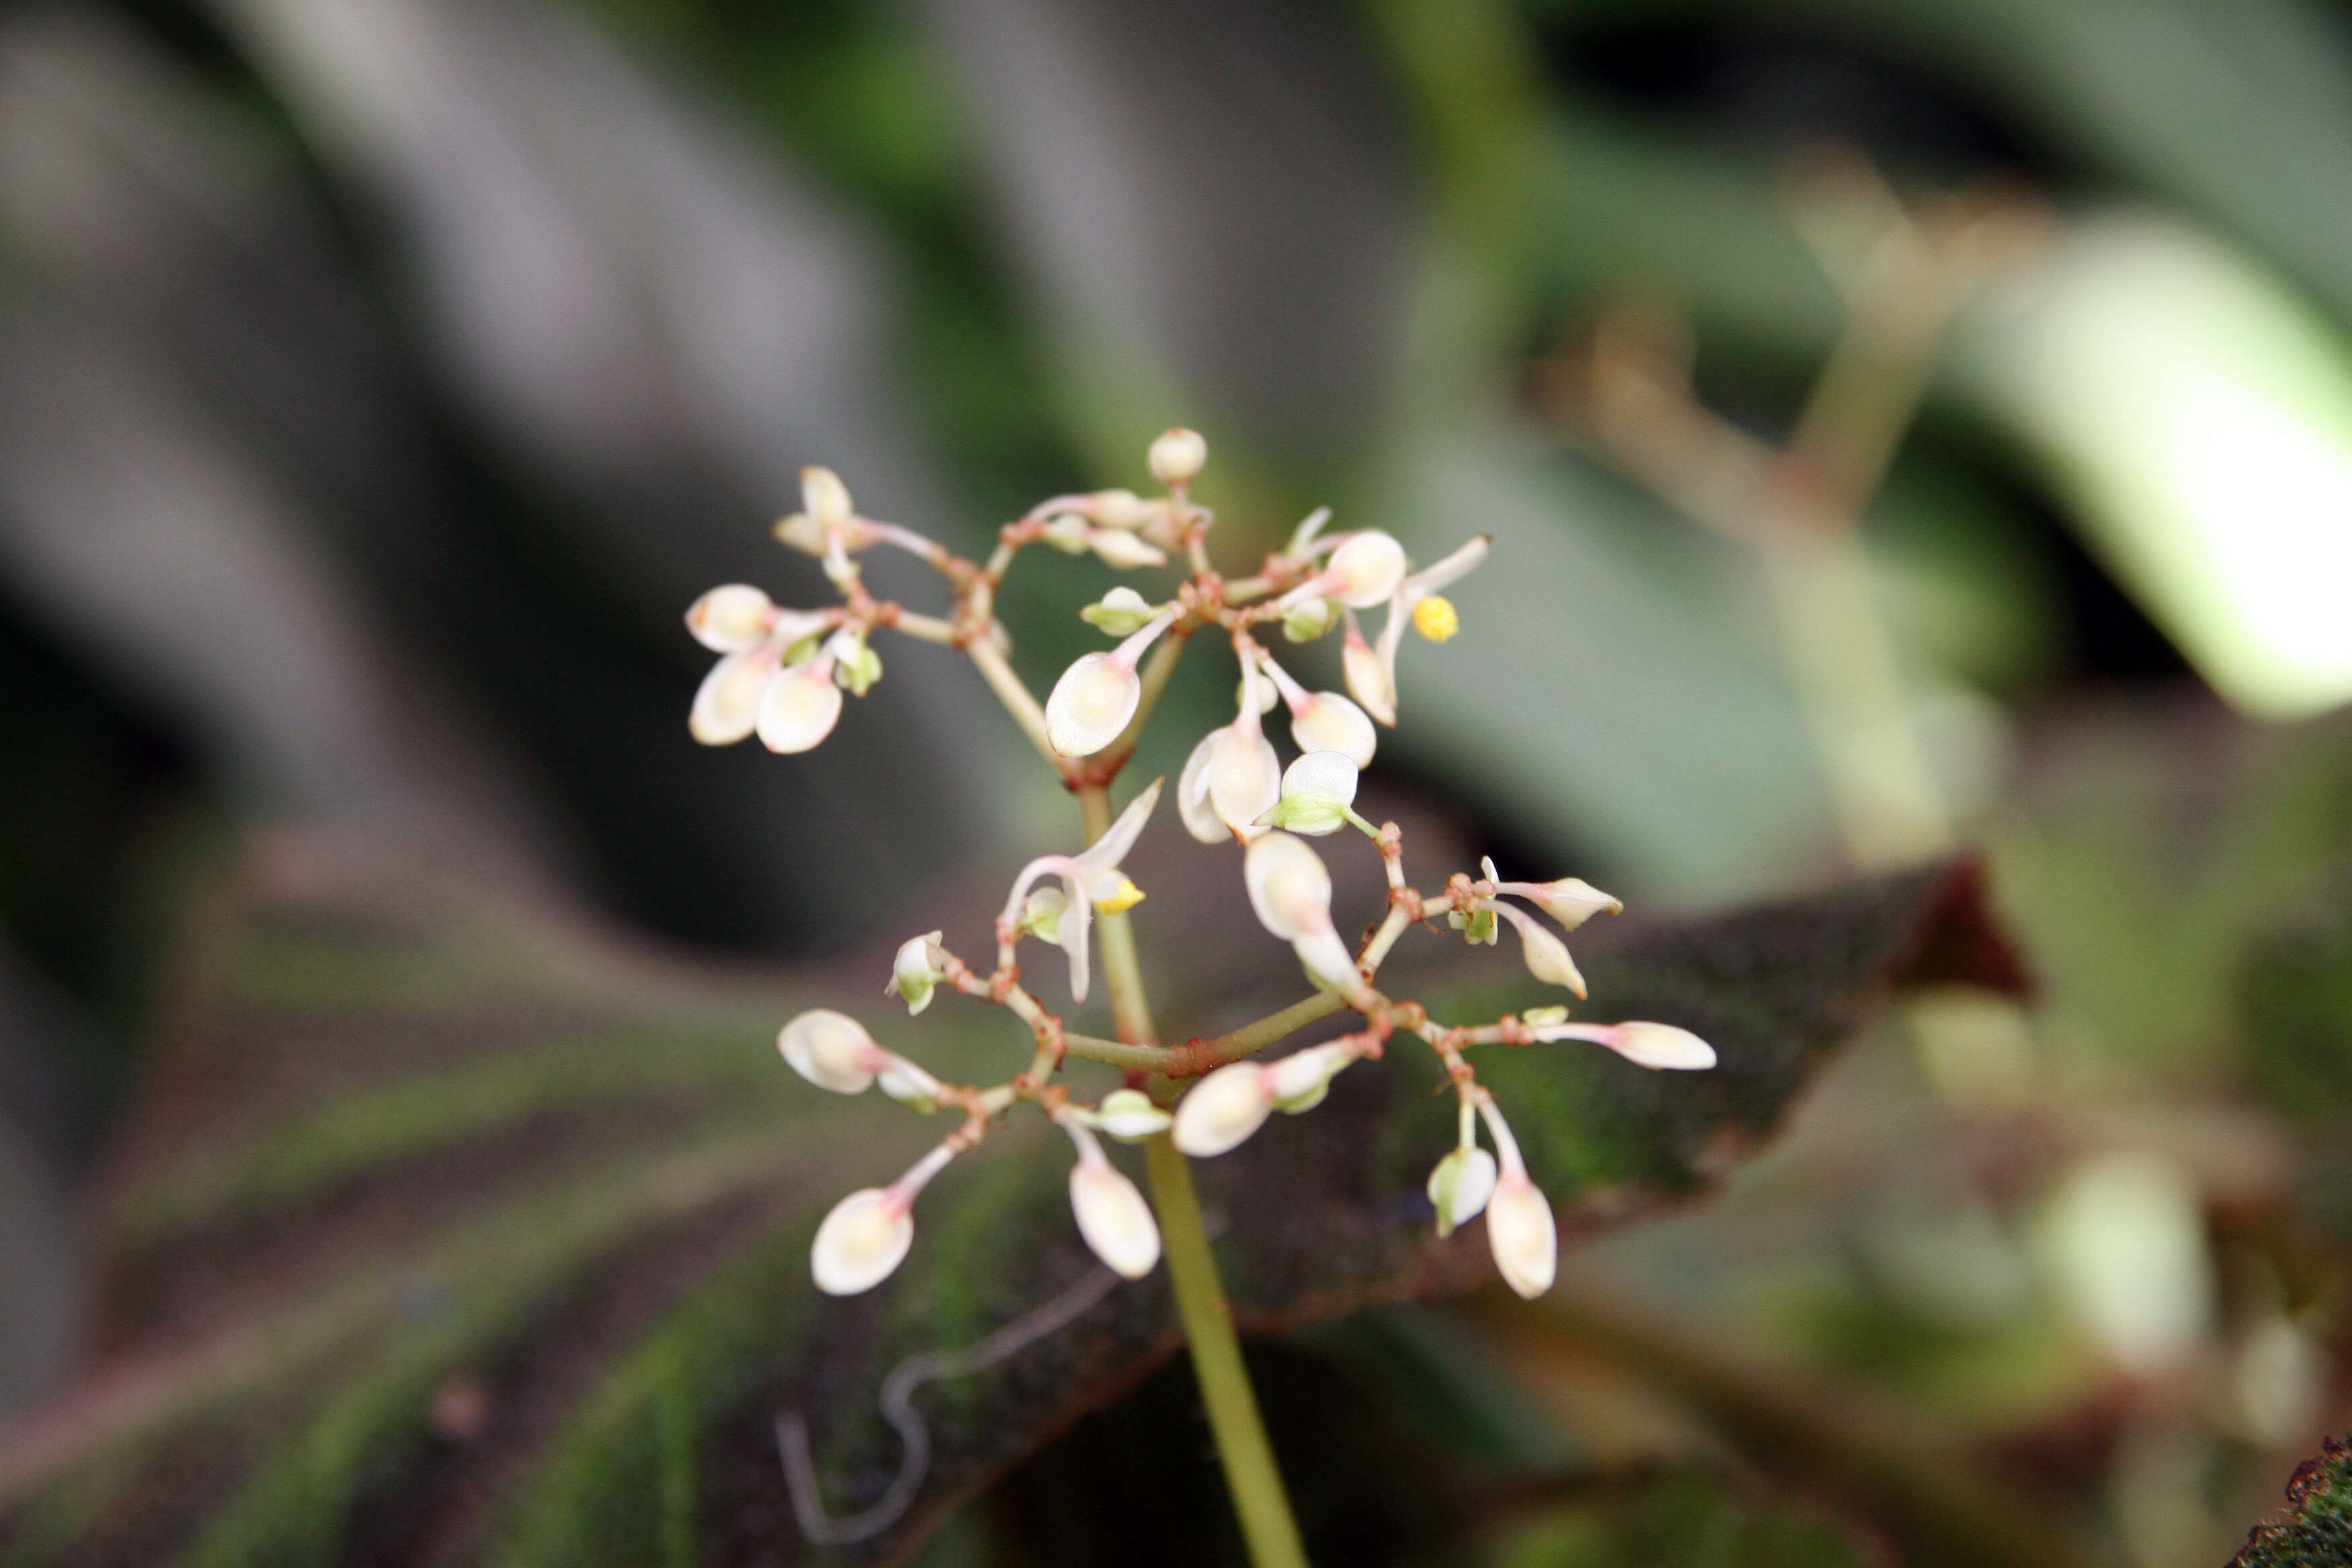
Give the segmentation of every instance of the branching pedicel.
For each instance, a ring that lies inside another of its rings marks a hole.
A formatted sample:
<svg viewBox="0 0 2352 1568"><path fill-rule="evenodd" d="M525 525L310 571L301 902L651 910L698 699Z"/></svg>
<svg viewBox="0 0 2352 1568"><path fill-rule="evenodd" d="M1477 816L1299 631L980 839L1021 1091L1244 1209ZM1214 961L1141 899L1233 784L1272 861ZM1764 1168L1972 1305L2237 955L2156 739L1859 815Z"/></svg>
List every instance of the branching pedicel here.
<svg viewBox="0 0 2352 1568"><path fill-rule="evenodd" d="M1020 870L996 923L993 966L982 973L946 949L934 931L900 948L888 988L919 1015L942 985L1013 1012L1036 1043L1026 1070L989 1088L942 1082L839 1012L814 1009L786 1025L778 1044L790 1065L819 1088L851 1095L874 1086L920 1112L961 1111L961 1124L894 1183L845 1197L820 1226L812 1252L815 1283L834 1295L866 1291L891 1274L912 1245L912 1205L926 1184L1018 1102L1031 1102L1068 1132L1077 1151L1069 1190L1080 1234L1107 1266L1130 1279L1150 1272L1160 1257L1160 1229L1141 1193L1106 1159L1096 1134L1135 1142L1171 1130L1183 1153L1207 1158L1236 1147L1277 1110L1296 1115L1320 1102L1335 1075L1402 1032L1420 1037L1443 1062L1459 1098L1459 1142L1427 1184L1441 1237L1483 1212L1500 1273L1524 1297L1544 1292L1555 1276L1555 1223L1501 1112L1465 1054L1473 1046L1588 1040L1649 1068L1710 1068L1714 1051L1688 1031L1656 1023L1570 1024L1562 1005L1452 1027L1375 986L1381 964L1406 928L1442 914L1471 943L1494 943L1505 921L1515 926L1531 973L1583 998L1586 985L1560 937L1507 897L1530 904L1569 932L1620 902L1574 878L1539 884L1501 880L1490 860L1429 897L1405 883L1400 828L1369 824L1353 810L1358 773L1375 754L1376 727L1397 721L1396 656L1406 626L1438 643L1457 632L1457 613L1439 591L1479 564L1489 550L1484 535L1419 572L1392 536L1375 531L1326 534L1328 509L1316 511L1252 576L1228 579L1210 565L1205 542L1214 517L1188 496L1207 453L1202 437L1179 428L1152 442L1148 463L1168 494L1152 500L1118 489L1055 497L1003 528L989 562L978 565L902 527L857 516L843 482L824 468L803 470L803 510L777 525L782 541L820 557L843 603L815 612L781 608L749 585L715 588L687 615L693 635L723 657L697 694L690 730L705 744L729 744L754 733L778 752L814 748L838 721L844 689L862 696L882 674L870 636L882 627L963 650L1070 790L1100 795L1114 782L1186 640L1212 626L1232 644L1242 671L1237 716L1199 741L1177 784L1177 810L1197 840L1243 846L1246 895L1265 930L1292 945L1317 994L1219 1039L1163 1047L1122 1008L1119 1041L1075 1035L1024 985L1016 948L1030 936L1065 950L1074 1003L1088 995L1095 917L1122 914L1144 896L1119 867L1162 794L1155 780L1083 852L1041 856ZM1159 603L1122 585L1078 613L1118 643L1072 663L1041 709L1010 668L992 598L1021 549L1037 543L1097 555L1121 571L1164 567L1179 553L1187 575ZM1326 866L1306 840L1351 826L1373 839L1390 888L1385 918L1352 954L1335 926ZM946 577L953 605L946 619L917 614L867 594L856 556L882 544L912 552ZM1259 639L1269 630L1303 644L1341 628L1347 695L1305 690ZM1360 1015L1361 1028L1270 1062L1240 1059L1345 1006ZM1128 1068L1130 1086L1081 1104L1055 1076L1070 1055ZM1284 769L1261 721L1280 702L1300 756ZM1201 1079L1170 1111L1135 1084L1156 1073L1166 1099L1182 1079ZM1386 605L1377 644L1365 640L1357 613Z"/></svg>

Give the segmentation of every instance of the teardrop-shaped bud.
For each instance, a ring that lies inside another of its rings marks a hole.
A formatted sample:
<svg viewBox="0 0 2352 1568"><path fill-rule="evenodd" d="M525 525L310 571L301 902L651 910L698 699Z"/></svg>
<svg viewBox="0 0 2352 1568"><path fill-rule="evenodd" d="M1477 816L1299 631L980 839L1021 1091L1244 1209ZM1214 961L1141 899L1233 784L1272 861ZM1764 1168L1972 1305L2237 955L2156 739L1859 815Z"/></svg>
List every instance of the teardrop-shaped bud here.
<svg viewBox="0 0 2352 1568"><path fill-rule="evenodd" d="M1188 1092L1176 1109L1172 1134L1178 1149L1191 1157L1209 1157L1223 1153L1244 1141L1263 1124L1275 1105L1263 1065L1247 1061L1230 1064L1207 1075Z"/></svg>
<svg viewBox="0 0 2352 1568"><path fill-rule="evenodd" d="M853 503L845 484L832 469L811 465L801 470L803 509L820 529L845 528L853 515Z"/></svg>
<svg viewBox="0 0 2352 1568"><path fill-rule="evenodd" d="M1358 768L1347 756L1336 752L1309 752L1293 762L1283 774L1278 803L1259 819L1264 824L1310 836L1329 835L1349 821L1358 782Z"/></svg>
<svg viewBox="0 0 2352 1568"><path fill-rule="evenodd" d="M1141 1091L1124 1088L1105 1096L1096 1114L1096 1125L1111 1137L1126 1142L1139 1142L1171 1128L1173 1118Z"/></svg>
<svg viewBox="0 0 2352 1568"><path fill-rule="evenodd" d="M1370 718L1352 701L1338 693L1318 692L1292 716L1291 735L1302 752L1336 752L1347 756L1359 770L1368 766L1374 756L1377 743L1376 731Z"/></svg>
<svg viewBox="0 0 2352 1568"><path fill-rule="evenodd" d="M936 931L910 939L900 946L894 959L892 977L886 990L906 1001L910 1016L919 1014L930 1004L938 983L946 977L939 960L939 944L943 932Z"/></svg>
<svg viewBox="0 0 2352 1568"><path fill-rule="evenodd" d="M705 593L688 611L686 622L691 634L705 647L719 653L735 652L752 647L766 636L774 606L763 591L745 584L726 584Z"/></svg>
<svg viewBox="0 0 2352 1568"><path fill-rule="evenodd" d="M1332 1042L1302 1049L1268 1064L1268 1089L1276 1108L1294 1115L1321 1102L1333 1078L1358 1058L1354 1047L1347 1042Z"/></svg>
<svg viewBox="0 0 2352 1568"><path fill-rule="evenodd" d="M1580 999L1587 995L1586 984L1564 943L1546 928L1523 914L1514 921L1522 938L1524 957L1529 972L1541 982L1564 986Z"/></svg>
<svg viewBox="0 0 2352 1568"><path fill-rule="evenodd" d="M1580 1038L1601 1044L1640 1066L1660 1069L1701 1070L1717 1066L1717 1054L1708 1043L1685 1028L1649 1022L1627 1022L1608 1026L1567 1026L1557 1032L1538 1029L1536 1037Z"/></svg>
<svg viewBox="0 0 2352 1568"><path fill-rule="evenodd" d="M1315 851L1301 839L1282 832L1269 832L1251 845L1244 860L1244 881L1252 905L1267 931L1284 941L1294 941L1304 934L1330 928L1331 882L1327 869Z"/></svg>
<svg viewBox="0 0 2352 1568"><path fill-rule="evenodd" d="M1071 757L1089 756L1113 742L1139 706L1141 681L1133 668L1104 651L1084 654L1065 671L1049 696L1045 708L1048 739L1057 754Z"/></svg>
<svg viewBox="0 0 2352 1568"><path fill-rule="evenodd" d="M1290 642L1297 645L1311 642L1328 633L1338 617L1338 609L1330 600L1318 595L1307 597L1286 609L1281 624L1284 637Z"/></svg>
<svg viewBox="0 0 2352 1568"><path fill-rule="evenodd" d="M1165 553L1130 532L1107 529L1096 529L1087 533L1087 542L1097 557L1115 569L1130 570L1146 566L1163 566L1168 563Z"/></svg>
<svg viewBox="0 0 2352 1568"><path fill-rule="evenodd" d="M915 1244L915 1217L910 1205L886 1187L866 1187L839 1201L816 1229L816 1241L809 1249L809 1272L816 1277L816 1288L829 1296L853 1296L879 1285L907 1258L907 1249Z"/></svg>
<svg viewBox="0 0 2352 1568"><path fill-rule="evenodd" d="M1342 648L1343 673L1348 692L1369 716L1384 726L1394 727L1397 721L1395 685L1384 662L1351 625Z"/></svg>
<svg viewBox="0 0 2352 1568"><path fill-rule="evenodd" d="M723 657L710 671L698 690L689 717L689 732L697 742L708 745L733 744L752 733L757 725L764 694L778 673L780 652L773 646L763 644Z"/></svg>
<svg viewBox="0 0 2352 1568"><path fill-rule="evenodd" d="M1091 1158L1082 1157L1070 1172L1069 1189L1072 1206L1082 1237L1103 1263L1123 1278L1136 1279L1150 1272L1159 1260L1161 1248L1160 1237L1151 1209L1133 1183L1096 1152Z"/></svg>
<svg viewBox="0 0 2352 1568"><path fill-rule="evenodd" d="M780 1033L777 1043L783 1058L803 1078L822 1088L842 1094L859 1094L871 1085L888 1057L858 1022L831 1009L812 1009L792 1019Z"/></svg>
<svg viewBox="0 0 2352 1568"><path fill-rule="evenodd" d="M836 724L843 708L843 692L834 680L833 659L822 656L782 672L768 684L759 710L758 732L762 743L772 752L789 754L807 752L824 742Z"/></svg>
<svg viewBox="0 0 2352 1568"><path fill-rule="evenodd" d="M1403 548L1392 536L1376 530L1352 534L1334 551L1322 576L1328 595L1348 607L1361 609L1388 602L1406 574L1407 562Z"/></svg>
<svg viewBox="0 0 2352 1568"><path fill-rule="evenodd" d="M1250 837L1258 819L1280 799L1282 769L1276 752L1260 731L1236 724L1219 731L1220 738L1210 757L1207 773L1207 796L1218 817L1229 832Z"/></svg>
<svg viewBox="0 0 2352 1568"><path fill-rule="evenodd" d="M1177 795L1180 816L1188 832L1200 842L1212 844L1229 841L1230 834L1209 795L1210 769L1219 738L1225 732L1222 727L1208 733L1197 743L1180 775Z"/></svg>
<svg viewBox="0 0 2352 1568"><path fill-rule="evenodd" d="M1110 636L1124 637L1141 628L1152 618L1155 609L1134 589L1122 584L1112 589L1099 601L1083 607L1079 613L1081 618Z"/></svg>
<svg viewBox="0 0 2352 1568"><path fill-rule="evenodd" d="M1147 455L1148 467L1157 479L1171 486L1186 483L1195 478L1204 466L1207 453L1205 438L1196 432L1185 427L1171 427L1152 441Z"/></svg>
<svg viewBox="0 0 2352 1568"><path fill-rule="evenodd" d="M1506 1169L1498 1175L1485 1210L1490 1247L1500 1273L1512 1289L1525 1299L1534 1299L1549 1289L1555 1279L1557 1261L1557 1234L1552 1213L1545 1197L1522 1170Z"/></svg>
<svg viewBox="0 0 2352 1568"><path fill-rule="evenodd" d="M928 1114L937 1110L944 1088L937 1079L915 1063L894 1053L886 1053L886 1058L877 1076L877 1086L887 1098Z"/></svg>
<svg viewBox="0 0 2352 1568"><path fill-rule="evenodd" d="M1433 1169L1427 1185L1428 1195L1436 1214L1436 1233L1441 1238L1484 1210L1496 1184L1497 1166L1493 1153L1472 1143L1456 1147Z"/></svg>

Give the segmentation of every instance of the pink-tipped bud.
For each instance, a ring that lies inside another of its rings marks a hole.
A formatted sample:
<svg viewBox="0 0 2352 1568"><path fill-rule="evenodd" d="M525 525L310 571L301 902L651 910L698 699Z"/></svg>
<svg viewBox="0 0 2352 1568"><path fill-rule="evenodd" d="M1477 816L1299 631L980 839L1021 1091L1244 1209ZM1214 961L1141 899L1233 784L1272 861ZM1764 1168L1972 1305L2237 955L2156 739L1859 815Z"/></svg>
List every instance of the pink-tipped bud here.
<svg viewBox="0 0 2352 1568"><path fill-rule="evenodd" d="M856 1094L867 1089L890 1058L860 1024L837 1011L819 1008L802 1013L788 1023L778 1036L778 1047L785 1060L807 1081L837 1093Z"/></svg>
<svg viewBox="0 0 2352 1568"><path fill-rule="evenodd" d="M1367 531L1351 535L1334 551L1319 581L1325 593L1346 606L1360 610L1388 602L1405 576L1407 563L1403 548L1392 536L1379 531Z"/></svg>
<svg viewBox="0 0 2352 1568"><path fill-rule="evenodd" d="M812 1247L812 1274L820 1290L841 1297L861 1293L886 1279L908 1255L913 1237L910 1200L892 1189L867 1188L853 1193L837 1204L820 1226Z"/></svg>
<svg viewBox="0 0 2352 1568"><path fill-rule="evenodd" d="M1161 1250L1160 1237L1150 1208L1131 1180L1108 1163L1084 1127L1072 1125L1069 1130L1081 1153L1069 1176L1069 1192L1073 1211L1082 1237L1103 1263L1129 1280L1143 1277L1158 1263Z"/></svg>

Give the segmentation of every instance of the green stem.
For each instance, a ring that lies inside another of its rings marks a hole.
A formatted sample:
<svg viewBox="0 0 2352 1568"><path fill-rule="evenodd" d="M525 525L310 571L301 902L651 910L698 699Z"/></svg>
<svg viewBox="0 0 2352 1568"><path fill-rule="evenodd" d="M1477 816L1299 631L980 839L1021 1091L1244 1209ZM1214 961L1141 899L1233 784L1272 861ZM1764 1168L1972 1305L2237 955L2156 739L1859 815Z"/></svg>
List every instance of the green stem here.
<svg viewBox="0 0 2352 1568"><path fill-rule="evenodd" d="M1185 1158L1164 1131L1145 1144L1146 1170L1180 1317L1222 1467L1254 1568L1306 1568L1307 1558L1245 1369ZM1157 1045L1129 919L1123 914L1100 916L1098 927L1103 973L1122 1041L1138 1047ZM1089 784L1077 791L1089 843L1108 829L1112 817L1106 787Z"/></svg>

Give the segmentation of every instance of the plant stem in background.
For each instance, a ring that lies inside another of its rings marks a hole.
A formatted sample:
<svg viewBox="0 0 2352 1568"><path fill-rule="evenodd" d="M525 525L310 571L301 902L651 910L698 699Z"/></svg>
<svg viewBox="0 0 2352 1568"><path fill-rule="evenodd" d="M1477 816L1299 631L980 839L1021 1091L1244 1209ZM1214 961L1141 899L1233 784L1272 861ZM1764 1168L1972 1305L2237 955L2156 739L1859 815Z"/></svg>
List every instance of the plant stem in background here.
<svg viewBox="0 0 2352 1568"><path fill-rule="evenodd" d="M1187 1163L1169 1134L1163 1131L1145 1143L1147 1177L1182 1328L1223 1473L1254 1568L1307 1568L1303 1545L1245 1368ZM1138 1046L1157 1044L1129 922L1125 914L1101 915L1098 928L1103 972L1121 1041ZM1112 821L1108 792L1098 785L1078 791L1088 842L1099 837Z"/></svg>

